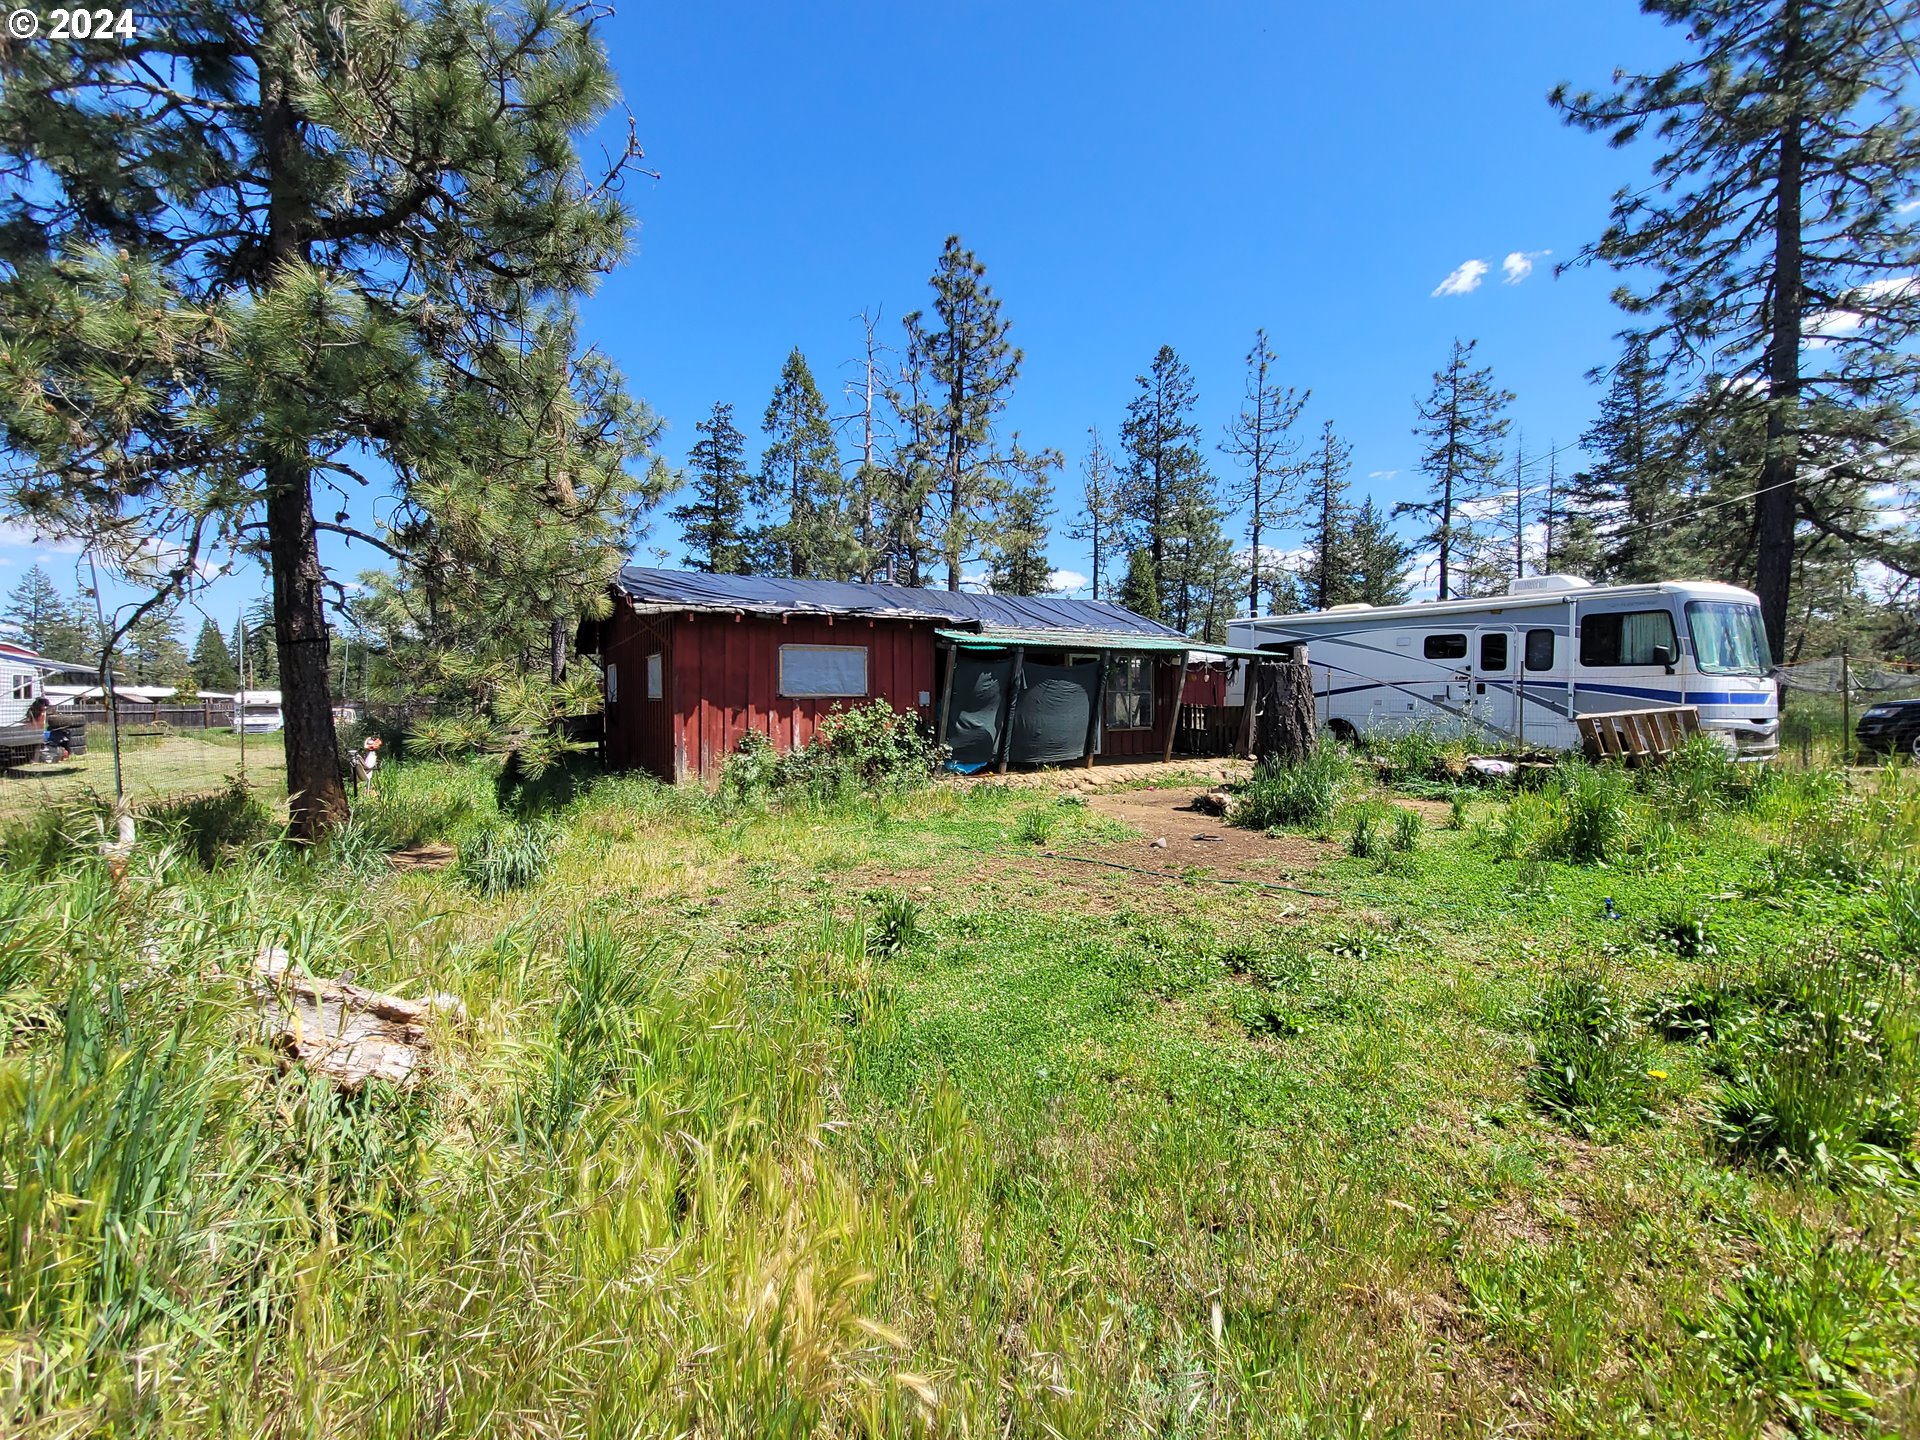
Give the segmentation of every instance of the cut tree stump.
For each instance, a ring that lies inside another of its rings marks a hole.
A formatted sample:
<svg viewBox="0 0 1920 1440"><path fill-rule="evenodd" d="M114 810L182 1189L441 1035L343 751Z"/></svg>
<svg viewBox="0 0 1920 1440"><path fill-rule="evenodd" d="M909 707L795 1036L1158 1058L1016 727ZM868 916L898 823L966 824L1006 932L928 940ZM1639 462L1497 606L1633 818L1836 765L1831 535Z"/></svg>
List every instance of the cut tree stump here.
<svg viewBox="0 0 1920 1440"><path fill-rule="evenodd" d="M1254 727L1254 757L1258 762L1273 760L1290 765L1305 759L1317 743L1318 727L1311 674L1304 645L1289 659L1255 662L1249 678L1249 695L1258 695Z"/></svg>
<svg viewBox="0 0 1920 1440"><path fill-rule="evenodd" d="M466 1017L465 1007L457 998L439 993L417 1001L373 991L347 982L295 974L284 949L268 946L255 961L255 990L275 1048L310 1071L324 1076L346 1093L356 1093L374 1079L405 1089L416 1085L425 1072L430 1045L429 1022L436 1014L458 1022Z"/></svg>

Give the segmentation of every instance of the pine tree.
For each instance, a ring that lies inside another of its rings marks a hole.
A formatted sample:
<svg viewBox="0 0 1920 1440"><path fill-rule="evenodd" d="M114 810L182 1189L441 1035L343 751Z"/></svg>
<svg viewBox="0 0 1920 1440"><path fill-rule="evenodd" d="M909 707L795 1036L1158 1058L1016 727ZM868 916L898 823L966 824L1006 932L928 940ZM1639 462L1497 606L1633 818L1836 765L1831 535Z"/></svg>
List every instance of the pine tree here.
<svg viewBox="0 0 1920 1440"><path fill-rule="evenodd" d="M1651 0L1643 7L1685 33L1689 54L1658 74L1617 76L1613 94L1571 93L1563 84L1550 97L1567 122L1624 147L1645 133L1657 139L1652 185L1635 184L1616 193L1610 224L1579 258L1654 277L1645 287L1623 284L1615 298L1636 317L1660 367L1683 373L1707 359L1733 383L1710 388L1718 404L1763 418L1766 444L1749 488L1756 499L1755 584L1772 648L1785 653L1799 527L1841 540L1910 576L1920 575L1920 557L1909 527L1855 527L1852 483L1882 469L1874 454L1890 439L1912 448L1909 407L1920 379L1910 353L1920 326L1920 228L1908 205L1920 136L1920 113L1906 102L1912 81L1911 9L1877 0Z"/></svg>
<svg viewBox="0 0 1920 1440"><path fill-rule="evenodd" d="M192 652L191 669L196 688L201 692L231 693L238 689L238 672L234 657L217 625L210 619L204 619Z"/></svg>
<svg viewBox="0 0 1920 1440"><path fill-rule="evenodd" d="M1068 531L1070 538L1087 542L1090 550L1091 599L1099 600L1112 589L1109 573L1114 565L1116 551L1123 543L1121 493L1110 454L1106 451L1097 427L1088 427L1088 451L1082 462L1082 508L1079 521Z"/></svg>
<svg viewBox="0 0 1920 1440"><path fill-rule="evenodd" d="M1222 449L1240 460L1244 467L1240 482L1228 497L1234 506L1246 506L1248 543L1248 615L1260 615L1263 584L1272 571L1266 562L1263 535L1295 518L1292 490L1298 474L1289 457L1299 448L1289 432L1311 394L1279 386L1272 373L1276 360L1264 329L1259 329L1246 359L1246 388L1242 409L1230 425Z"/></svg>
<svg viewBox="0 0 1920 1440"><path fill-rule="evenodd" d="M1214 481L1205 464L1199 444L1200 432L1190 415L1197 400L1191 373L1171 346L1162 345L1147 373L1135 378L1140 391L1129 404L1121 434L1126 457L1123 473L1122 506L1132 541L1145 549L1160 592L1156 618L1186 630L1196 582L1211 557L1208 553L1220 527L1220 510L1214 499Z"/></svg>
<svg viewBox="0 0 1920 1440"><path fill-rule="evenodd" d="M1022 452L1015 440L1014 465L1024 477L1010 488L995 539L989 579L993 592L1012 595L1040 595L1052 590L1052 568L1046 554L1049 533L1048 521L1052 513L1051 453L1035 459Z"/></svg>
<svg viewBox="0 0 1920 1440"><path fill-rule="evenodd" d="M1629 336L1594 421L1580 441L1593 463L1573 478L1568 497L1570 506L1591 525L1598 543L1591 579L1609 582L1638 582L1673 578L1673 532L1664 526L1684 511L1692 479L1684 432L1676 422L1676 404L1666 395L1661 371L1655 366L1645 337Z"/></svg>
<svg viewBox="0 0 1920 1440"><path fill-rule="evenodd" d="M1393 516L1412 515L1430 525L1421 540L1437 550L1439 599L1458 593L1451 587L1456 556L1470 548L1469 528L1462 509L1486 495L1500 457L1500 444L1510 425L1503 412L1514 396L1495 387L1490 368L1475 369L1470 364L1477 341L1455 341L1446 366L1435 374L1431 395L1419 408L1420 425L1413 432L1424 444L1420 467L1430 480L1428 499L1395 505Z"/></svg>
<svg viewBox="0 0 1920 1440"><path fill-rule="evenodd" d="M194 678L189 655L179 636L175 612L165 607L155 607L133 622L125 637L123 652L126 666L136 685L191 688Z"/></svg>
<svg viewBox="0 0 1920 1440"><path fill-rule="evenodd" d="M607 365L576 342L571 303L620 259L629 225L618 182L640 153L631 141L597 174L583 168L575 140L593 131L616 92L592 7L496 4L356 7L349 24L332 8L251 1L154 0L125 44L9 46L0 96L0 163L15 182L0 190L0 325L16 362L0 382L7 501L45 531L81 539L119 573L163 597L184 593L217 536L261 544L273 590L293 833L316 836L346 815L329 691L327 584L317 537L325 529L396 557L443 611L451 596L551 636L604 599L635 509L655 496L658 470L630 465L648 451L655 426ZM316 479L365 475L369 449L392 481L391 524L371 535L315 510Z"/></svg>
<svg viewBox="0 0 1920 1440"><path fill-rule="evenodd" d="M1136 545L1129 551L1127 565L1118 594L1118 603L1123 607L1145 618L1166 623L1161 606L1161 592L1150 549L1143 545Z"/></svg>
<svg viewBox="0 0 1920 1440"><path fill-rule="evenodd" d="M1354 517L1348 536L1348 546L1353 580L1352 601L1378 606L1404 604L1409 594L1406 578L1413 558L1412 548L1394 535L1370 496Z"/></svg>
<svg viewBox="0 0 1920 1440"><path fill-rule="evenodd" d="M931 316L917 310L904 317L908 351L902 368L915 376L910 410L902 414L912 445L904 490L913 497L922 471L926 478L920 528L930 549L944 563L946 589L960 589L963 564L984 554L1006 491L1011 458L997 443L995 423L1008 402L1024 356L1006 340L1009 326L1000 316L1000 301L984 281L985 267L955 234L948 236L929 284L934 292Z"/></svg>
<svg viewBox="0 0 1920 1440"><path fill-rule="evenodd" d="M866 568L828 411L804 355L796 346L787 357L761 423L769 442L761 458L760 495L777 516L765 529L760 541L767 568L794 578L847 580Z"/></svg>
<svg viewBox="0 0 1920 1440"><path fill-rule="evenodd" d="M679 526L687 551L683 562L693 569L714 574L744 574L750 571L750 543L746 506L755 484L744 462L745 437L733 423L733 405L717 401L707 418L696 423L698 438L688 454L692 499L668 513Z"/></svg>
<svg viewBox="0 0 1920 1440"><path fill-rule="evenodd" d="M1355 571L1357 558L1352 549L1351 510L1346 498L1349 486L1352 446L1338 438L1331 421L1324 422L1320 438L1306 462L1306 506L1308 518L1308 556L1301 568L1306 604L1321 611L1337 604L1351 603L1356 597Z"/></svg>
<svg viewBox="0 0 1920 1440"><path fill-rule="evenodd" d="M75 662L89 658L91 632L78 605L67 600L44 570L37 564L28 569L11 592L5 609L0 615L17 631L26 646L42 657Z"/></svg>

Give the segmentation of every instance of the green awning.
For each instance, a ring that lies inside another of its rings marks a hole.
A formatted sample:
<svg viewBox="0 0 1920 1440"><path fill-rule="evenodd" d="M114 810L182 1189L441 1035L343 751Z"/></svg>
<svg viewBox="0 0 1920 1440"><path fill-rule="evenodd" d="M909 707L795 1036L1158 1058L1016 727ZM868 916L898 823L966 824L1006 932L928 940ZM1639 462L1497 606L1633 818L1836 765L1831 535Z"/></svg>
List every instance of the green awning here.
<svg viewBox="0 0 1920 1440"><path fill-rule="evenodd" d="M1186 637L1110 632L1053 630L992 629L975 632L943 629L935 630L938 639L962 648L1018 648L1084 651L1187 653L1195 659L1238 658L1278 660L1274 652L1202 643Z"/></svg>

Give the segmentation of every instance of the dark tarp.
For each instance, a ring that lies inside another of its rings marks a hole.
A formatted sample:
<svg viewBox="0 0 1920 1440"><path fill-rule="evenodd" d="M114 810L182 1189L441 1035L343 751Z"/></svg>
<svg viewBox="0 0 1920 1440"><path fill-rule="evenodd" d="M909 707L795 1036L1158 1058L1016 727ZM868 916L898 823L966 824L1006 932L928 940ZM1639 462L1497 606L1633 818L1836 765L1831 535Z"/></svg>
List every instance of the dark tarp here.
<svg viewBox="0 0 1920 1440"><path fill-rule="evenodd" d="M1036 665L1029 660L1024 667L1021 691L1015 701L1009 757L1014 763L1033 764L1057 763L1079 758L1085 754L1089 724L1101 668L1096 664L1061 666Z"/></svg>
<svg viewBox="0 0 1920 1440"><path fill-rule="evenodd" d="M952 752L952 764L957 770L975 770L995 760L999 721L1013 666L1011 653L981 657L961 652L953 652L954 676L946 740Z"/></svg>

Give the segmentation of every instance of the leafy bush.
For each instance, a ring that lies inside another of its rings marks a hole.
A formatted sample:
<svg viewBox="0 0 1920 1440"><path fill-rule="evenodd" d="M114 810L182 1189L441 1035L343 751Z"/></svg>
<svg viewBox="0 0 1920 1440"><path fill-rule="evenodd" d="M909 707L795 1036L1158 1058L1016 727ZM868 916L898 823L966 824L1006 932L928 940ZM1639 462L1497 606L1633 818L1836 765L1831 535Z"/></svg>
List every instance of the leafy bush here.
<svg viewBox="0 0 1920 1440"><path fill-rule="evenodd" d="M1300 762L1290 765L1271 760L1262 762L1240 792L1241 803L1235 808L1231 821L1238 826L1262 830L1278 826L1320 826L1331 819L1344 795L1353 787L1354 773L1349 753L1335 744L1321 743Z"/></svg>
<svg viewBox="0 0 1920 1440"><path fill-rule="evenodd" d="M554 834L550 825L539 821L484 828L460 848L457 872L465 885L483 896L493 897L534 884L550 865Z"/></svg>
<svg viewBox="0 0 1920 1440"><path fill-rule="evenodd" d="M827 805L859 793L903 792L929 783L943 752L928 739L914 713L896 710L882 699L867 704L833 711L822 718L808 744L781 755L766 735L749 730L723 766L720 790L724 802L748 806L766 799L802 798Z"/></svg>
<svg viewBox="0 0 1920 1440"><path fill-rule="evenodd" d="M1400 784L1408 781L1449 779L1463 774L1469 749L1464 739L1450 735L1444 736L1432 726L1418 726L1392 735L1369 737L1364 743L1364 752L1386 784Z"/></svg>
<svg viewBox="0 0 1920 1440"><path fill-rule="evenodd" d="M1589 1135L1613 1130L1645 1117L1648 1082L1644 1041L1636 1038L1630 1010L1602 975L1579 970L1552 980L1527 1020L1536 1037L1536 1059L1527 1081L1528 1092L1538 1107Z"/></svg>
<svg viewBox="0 0 1920 1440"><path fill-rule="evenodd" d="M1648 925L1648 937L1681 958L1691 960L1704 958L1716 954L1717 948L1712 939L1709 913L1683 901L1677 901L1664 907Z"/></svg>
<svg viewBox="0 0 1920 1440"><path fill-rule="evenodd" d="M1631 785L1625 772L1612 766L1564 765L1554 795L1556 828L1548 843L1553 856L1584 864L1606 863L1622 859L1632 827L1628 807Z"/></svg>

